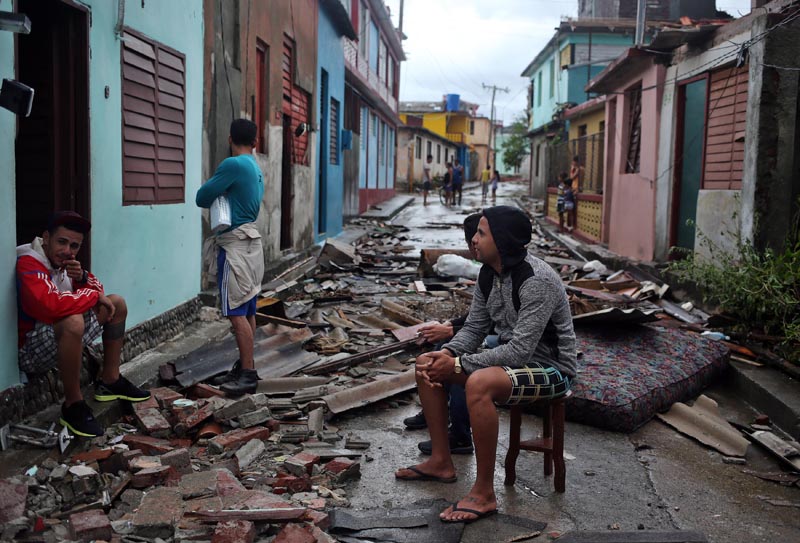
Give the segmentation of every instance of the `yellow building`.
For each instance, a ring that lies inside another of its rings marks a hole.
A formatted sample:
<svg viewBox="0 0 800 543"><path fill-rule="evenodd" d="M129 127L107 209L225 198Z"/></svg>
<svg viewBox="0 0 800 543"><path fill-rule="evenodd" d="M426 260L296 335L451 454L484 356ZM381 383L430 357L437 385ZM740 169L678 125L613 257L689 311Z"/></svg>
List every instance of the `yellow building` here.
<svg viewBox="0 0 800 543"><path fill-rule="evenodd" d="M477 179L489 158L490 120L485 117L477 116L478 106L461 100L457 111L447 111L445 101L441 102L401 102L399 115L404 124L411 126L419 126L420 120L423 128L448 140L457 146L456 157L465 168L465 179L470 180Z"/></svg>

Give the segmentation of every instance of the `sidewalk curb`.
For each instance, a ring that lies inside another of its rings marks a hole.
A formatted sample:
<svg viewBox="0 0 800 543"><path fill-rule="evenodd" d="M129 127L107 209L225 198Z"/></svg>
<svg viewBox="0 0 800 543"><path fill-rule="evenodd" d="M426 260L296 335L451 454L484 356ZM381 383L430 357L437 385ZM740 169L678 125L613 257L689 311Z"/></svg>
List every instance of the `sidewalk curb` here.
<svg viewBox="0 0 800 543"><path fill-rule="evenodd" d="M756 410L767 415L773 424L790 435L796 440L800 440L800 383L778 370L767 366L759 367L751 366L734 361L730 362L729 382L738 394L742 398Z"/></svg>
<svg viewBox="0 0 800 543"><path fill-rule="evenodd" d="M370 209L359 215L360 218L380 220L390 220L411 204L416 199L414 196L404 195L397 195L392 198L377 205L382 207L382 209ZM404 200L393 205L392 201L402 199ZM384 209L388 207L390 209Z"/></svg>

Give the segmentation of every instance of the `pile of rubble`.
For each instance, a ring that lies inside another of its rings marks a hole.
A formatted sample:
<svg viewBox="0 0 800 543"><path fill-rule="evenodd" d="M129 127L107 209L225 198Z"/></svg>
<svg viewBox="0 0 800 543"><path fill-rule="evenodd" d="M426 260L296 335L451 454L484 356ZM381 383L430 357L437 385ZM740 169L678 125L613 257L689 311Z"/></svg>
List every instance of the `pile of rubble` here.
<svg viewBox="0 0 800 543"><path fill-rule="evenodd" d="M62 463L49 459L20 476L0 482L0 521L3 525L2 539L26 538L35 541L94 540L130 542L168 540L253 541L260 537L276 535L275 541L333 541L324 531L330 525L326 510L347 505L346 481L360 476L360 463L369 444L353 436L341 436L336 428L325 426L321 407L313 408L306 417L286 409L286 402L276 401L265 394L256 394L237 400L224 398L212 387L200 385L185 396L167 387L154 388L151 400L134 405L133 426L122 422L111 427L104 437L93 440L84 451L76 453Z"/></svg>

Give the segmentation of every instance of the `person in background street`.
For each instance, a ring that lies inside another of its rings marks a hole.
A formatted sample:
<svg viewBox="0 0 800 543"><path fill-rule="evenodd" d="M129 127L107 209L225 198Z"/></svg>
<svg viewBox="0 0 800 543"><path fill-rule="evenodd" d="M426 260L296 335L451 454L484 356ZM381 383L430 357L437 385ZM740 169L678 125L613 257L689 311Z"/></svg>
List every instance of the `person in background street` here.
<svg viewBox="0 0 800 543"><path fill-rule="evenodd" d="M446 171L443 178L443 185L445 192L445 205L447 206L451 205L451 199L453 195L453 186L452 181L453 171L453 167L451 163L447 161L446 166Z"/></svg>
<svg viewBox="0 0 800 543"><path fill-rule="evenodd" d="M494 474L499 425L496 405L511 405L559 397L567 393L576 374L576 341L566 292L560 277L547 263L528 254L526 245L530 243L532 226L527 216L519 209L508 206L496 206L484 210L473 243L478 259L483 265L478 282L493 285L486 298L482 288L475 288L469 315L463 328L440 350L419 355L416 362L416 374L419 393L432 441L432 456L425 462L395 471L395 477L401 480L452 483L457 481L455 469L447 444L447 396L443 384L463 384L465 388L476 453L477 477L467 496L445 509L439 516L443 522L473 522L497 512L497 502L494 490ZM493 326L500 339L500 345L494 349L475 352ZM514 303L514 284L517 285L518 303Z"/></svg>
<svg viewBox="0 0 800 543"><path fill-rule="evenodd" d="M489 182L491 178L491 165L487 162L486 168L481 174L482 203L486 203L488 195L489 186Z"/></svg>
<svg viewBox="0 0 800 543"><path fill-rule="evenodd" d="M213 176L196 193L196 205L203 208L209 208L218 196L227 195L231 210L231 227L207 240L204 250L204 260L209 266L209 274L217 277L223 316L230 320L240 356L229 372L210 381L231 397L256 392L258 377L254 364L254 347L256 303L264 273L264 263L261 236L255 224L258 216L264 191L262 174L253 154L257 136L257 126L247 119L236 119L230 126L229 144L232 156L222 161Z"/></svg>
<svg viewBox="0 0 800 543"><path fill-rule="evenodd" d="M565 172L559 173L559 180L557 188L557 206L556 210L559 217L559 231L564 233L565 206L565 193L567 185L566 182L568 178L568 174Z"/></svg>
<svg viewBox="0 0 800 543"><path fill-rule="evenodd" d="M580 161L580 156L576 155L573 158L570 169L569 175L571 183L573 198L573 205L571 211L571 224L568 220L568 222L573 230L576 226L577 220L577 195L582 189L585 170Z"/></svg>
<svg viewBox="0 0 800 543"><path fill-rule="evenodd" d="M431 189L431 165L433 158L432 154L426 157L426 162L423 166L423 205L427 207L427 200L428 194Z"/></svg>
<svg viewBox="0 0 800 543"><path fill-rule="evenodd" d="M573 186L573 181L570 177L563 180L565 185L564 190L564 208L567 219L567 230L572 231L575 227L577 218L576 215L576 198ZM561 217L560 222L561 224Z"/></svg>
<svg viewBox="0 0 800 543"><path fill-rule="evenodd" d="M447 385L450 423L448 435L449 446L451 454L471 454L473 450L471 431L464 387L457 384ZM436 350L440 349L444 342L450 340L459 331L466 321L467 314L450 321L425 326L420 329L420 336L425 339L427 343L434 345ZM475 235L481 215L477 213L467 216L463 224L465 239L473 258L475 258L471 240ZM407 418L403 422L408 429L423 429L427 427L424 413L421 411L415 415ZM420 451L428 455L433 451L430 440L418 444Z"/></svg>
<svg viewBox="0 0 800 543"><path fill-rule="evenodd" d="M140 402L150 399L150 393L137 387L119 373L127 312L125 300L121 296L105 294L103 286L95 276L82 267L77 255L91 226L89 221L73 211L59 211L51 217L45 231L31 243L17 247L16 275L18 302L18 360L20 369L27 373L42 373L58 366L63 385L65 398L61 411L60 423L76 435L86 437L101 437L105 430L96 420L91 409L84 401L80 386L80 373L84 346L91 344L102 335L104 361L100 380L95 382L95 400L103 402L117 400Z"/></svg>
<svg viewBox="0 0 800 543"><path fill-rule="evenodd" d="M453 205L456 205L456 192L458 195L458 201L457 205L461 206L463 188L464 174L464 170L458 159L455 159L452 170L453 188Z"/></svg>
<svg viewBox="0 0 800 543"><path fill-rule="evenodd" d="M491 179L492 198L493 204L496 200L496 195L498 187L500 180L500 173L495 169L493 175Z"/></svg>

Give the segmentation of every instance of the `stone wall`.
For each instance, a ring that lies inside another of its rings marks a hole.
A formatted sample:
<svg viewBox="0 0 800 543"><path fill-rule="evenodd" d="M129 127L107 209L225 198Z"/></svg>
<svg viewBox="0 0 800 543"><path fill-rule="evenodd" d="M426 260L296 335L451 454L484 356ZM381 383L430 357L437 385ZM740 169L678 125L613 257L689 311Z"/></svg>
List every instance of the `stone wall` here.
<svg viewBox="0 0 800 543"><path fill-rule="evenodd" d="M0 426L17 421L32 414L39 412L54 404L60 403L63 396L63 387L57 369L53 369L43 374L29 375L27 383L9 388L0 393ZM182 332L186 327L197 319L202 303L197 297L165 313L147 321L127 331L122 356L123 364L147 350L152 348ZM84 387L91 382L90 375L95 375L102 359L102 345L97 344L85 352L81 372L81 383Z"/></svg>

